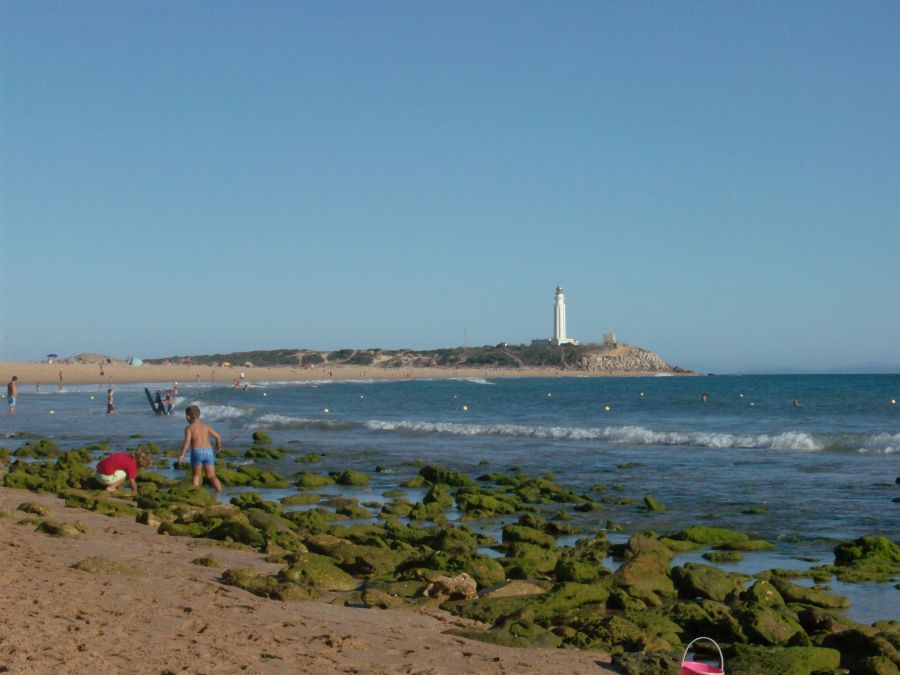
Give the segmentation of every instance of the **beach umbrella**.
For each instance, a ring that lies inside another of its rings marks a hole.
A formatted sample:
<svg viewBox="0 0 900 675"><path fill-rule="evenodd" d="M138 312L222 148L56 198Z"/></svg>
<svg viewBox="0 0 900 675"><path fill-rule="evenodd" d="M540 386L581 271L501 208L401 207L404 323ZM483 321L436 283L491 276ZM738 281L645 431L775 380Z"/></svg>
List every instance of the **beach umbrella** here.
<svg viewBox="0 0 900 675"><path fill-rule="evenodd" d="M56 354L48 354L47 357L49 359L53 359L58 358L58 355Z"/></svg>

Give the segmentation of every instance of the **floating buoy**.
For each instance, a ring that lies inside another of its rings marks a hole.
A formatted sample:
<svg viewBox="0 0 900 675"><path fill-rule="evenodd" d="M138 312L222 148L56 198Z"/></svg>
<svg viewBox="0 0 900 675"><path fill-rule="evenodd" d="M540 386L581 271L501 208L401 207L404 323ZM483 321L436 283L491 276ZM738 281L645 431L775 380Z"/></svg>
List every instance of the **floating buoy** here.
<svg viewBox="0 0 900 675"><path fill-rule="evenodd" d="M740 393L739 396L740 398L744 398L744 394L742 393Z"/></svg>
<svg viewBox="0 0 900 675"><path fill-rule="evenodd" d="M640 392L640 396L643 397L645 396L645 393L644 392Z"/></svg>
<svg viewBox="0 0 900 675"><path fill-rule="evenodd" d="M93 400L96 398L92 395L91 397L90 395L90 399Z"/></svg>
<svg viewBox="0 0 900 675"><path fill-rule="evenodd" d="M50 409L49 414L55 414L55 410L51 410Z"/></svg>
<svg viewBox="0 0 900 675"><path fill-rule="evenodd" d="M267 393L265 392L262 393L263 397L266 397L267 395Z"/></svg>
<svg viewBox="0 0 900 675"><path fill-rule="evenodd" d="M547 395L548 397L552 397L552 393L549 393L548 391Z"/></svg>
<svg viewBox="0 0 900 675"><path fill-rule="evenodd" d="M603 410L609 412L611 409L612 408L608 405L605 405Z"/></svg>
<svg viewBox="0 0 900 675"><path fill-rule="evenodd" d="M364 399L365 398L364 395L360 395L359 397L360 399Z"/></svg>
<svg viewBox="0 0 900 675"><path fill-rule="evenodd" d="M324 408L323 412L325 413L329 413L330 412L329 408Z"/></svg>
<svg viewBox="0 0 900 675"><path fill-rule="evenodd" d="M894 405L896 404L896 399L891 399L891 404Z"/></svg>
<svg viewBox="0 0 900 675"><path fill-rule="evenodd" d="M467 411L468 410L468 406L467 405L463 405L462 408L463 411Z"/></svg>

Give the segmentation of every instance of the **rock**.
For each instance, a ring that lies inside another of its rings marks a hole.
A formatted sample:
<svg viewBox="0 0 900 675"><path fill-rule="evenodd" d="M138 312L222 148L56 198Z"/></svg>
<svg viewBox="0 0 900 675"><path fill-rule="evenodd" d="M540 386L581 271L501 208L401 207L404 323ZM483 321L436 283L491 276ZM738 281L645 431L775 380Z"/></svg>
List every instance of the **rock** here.
<svg viewBox="0 0 900 675"><path fill-rule="evenodd" d="M539 530L521 525L511 524L503 527L502 534L502 541L505 543L520 542L532 544L546 548L552 548L555 544L555 539L551 536Z"/></svg>
<svg viewBox="0 0 900 675"><path fill-rule="evenodd" d="M266 432L260 431L255 431L252 435L252 440L254 444L259 445L267 445L272 443L272 439Z"/></svg>
<svg viewBox="0 0 900 675"><path fill-rule="evenodd" d="M611 579L613 585L621 588L630 596L641 600L650 606L660 606L677 597L676 589L668 573L667 562L652 554L645 554L636 556L626 561L612 574Z"/></svg>
<svg viewBox="0 0 900 675"><path fill-rule="evenodd" d="M80 561L72 565L73 569L89 573L105 575L112 574L133 574L137 572L134 569L109 559L99 556L91 556Z"/></svg>
<svg viewBox="0 0 900 675"><path fill-rule="evenodd" d="M481 592L479 597L488 598L500 598L539 595L543 594L547 592L547 588L534 583L520 580L511 580L495 587Z"/></svg>
<svg viewBox="0 0 900 675"><path fill-rule="evenodd" d="M451 486L470 486L472 482L470 478L464 474L435 465L428 465L421 468L419 474L427 482L433 484L443 484Z"/></svg>
<svg viewBox="0 0 900 675"><path fill-rule="evenodd" d="M737 562L743 559L743 554L739 551L711 551L703 554L702 557L707 560L714 563L718 563Z"/></svg>
<svg viewBox="0 0 900 675"><path fill-rule="evenodd" d="M560 554L554 549L549 549L530 543L515 542L507 545L507 555L500 560L509 578L530 579L551 578Z"/></svg>
<svg viewBox="0 0 900 675"><path fill-rule="evenodd" d="M51 536L64 537L68 537L72 538L77 537L86 532L86 528L82 525L50 520L43 520L35 530Z"/></svg>
<svg viewBox="0 0 900 675"><path fill-rule="evenodd" d="M338 484L348 486L364 486L369 484L370 480L369 476L360 471L350 470L338 471L329 472L330 477Z"/></svg>
<svg viewBox="0 0 900 675"><path fill-rule="evenodd" d="M136 522L158 529L162 522L161 518L151 511L147 510L142 510L136 517Z"/></svg>
<svg viewBox="0 0 900 675"><path fill-rule="evenodd" d="M900 651L889 635L879 633L867 628L854 628L825 636L821 642L822 646L838 650L841 654L843 661L842 665L849 668L854 674L866 671L870 673L896 672L900 662ZM887 663L893 664L894 670L883 670Z"/></svg>
<svg viewBox="0 0 900 675"><path fill-rule="evenodd" d="M651 673L655 675L681 675L681 658L671 653L632 653L627 652L612 654L612 665L625 675L647 675Z"/></svg>
<svg viewBox="0 0 900 675"><path fill-rule="evenodd" d="M356 589L358 583L354 578L342 570L328 557L314 553L297 554L295 563L279 572L279 580L312 588L320 591L344 591Z"/></svg>
<svg viewBox="0 0 900 675"><path fill-rule="evenodd" d="M314 488L327 486L336 483L333 479L327 476L323 476L309 472L304 471L297 474L296 486L300 488Z"/></svg>
<svg viewBox="0 0 900 675"><path fill-rule="evenodd" d="M723 602L740 593L744 584L750 577L743 575L726 572L716 567L697 563L686 563L685 565L672 568L671 573L671 578L683 598L693 598L700 597Z"/></svg>
<svg viewBox="0 0 900 675"><path fill-rule="evenodd" d="M204 567L213 568L220 568L221 564L218 560L211 555L207 555L205 556L199 557L192 560L192 564Z"/></svg>
<svg viewBox="0 0 900 675"><path fill-rule="evenodd" d="M849 542L845 542L835 547L835 572L840 580L852 582L866 580L881 581L886 581L892 576L900 573L900 547L888 538L883 536L864 537Z"/></svg>
<svg viewBox="0 0 900 675"><path fill-rule="evenodd" d="M825 608L850 608L849 600L845 597L797 585L777 577L773 577L771 583L780 593L786 601Z"/></svg>
<svg viewBox="0 0 900 675"><path fill-rule="evenodd" d="M820 672L833 672L840 667L841 654L836 649L804 646L796 647L780 647L736 644L729 654L726 669L729 675L757 675L761 673L779 673L795 675L809 675Z"/></svg>
<svg viewBox="0 0 900 675"><path fill-rule="evenodd" d="M795 614L788 609L762 605L754 603L741 605L733 613L738 620L745 635L753 642L764 645L805 645L809 643L808 637L799 623Z"/></svg>
<svg viewBox="0 0 900 675"><path fill-rule="evenodd" d="M644 498L644 502L647 509L653 512L660 512L666 510L666 506L659 502L651 495L646 495Z"/></svg>
<svg viewBox="0 0 900 675"><path fill-rule="evenodd" d="M17 510L27 513L29 513L40 516L46 516L50 514L50 510L44 505L34 502L22 502L17 508Z"/></svg>
<svg viewBox="0 0 900 675"><path fill-rule="evenodd" d="M422 592L425 597L454 600L462 600L471 599L477 597L477 585L474 579L468 573L461 573L453 577L437 576L431 579L430 582Z"/></svg>

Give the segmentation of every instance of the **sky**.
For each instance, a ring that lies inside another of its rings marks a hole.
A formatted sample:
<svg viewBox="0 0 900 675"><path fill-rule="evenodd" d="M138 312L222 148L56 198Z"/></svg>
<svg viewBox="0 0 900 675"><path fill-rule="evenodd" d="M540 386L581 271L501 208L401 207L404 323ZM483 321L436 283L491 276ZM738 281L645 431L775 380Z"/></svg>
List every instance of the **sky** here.
<svg viewBox="0 0 900 675"><path fill-rule="evenodd" d="M483 2L255 2L3 1L0 6L0 335L5 359L38 360L48 353L154 357L276 348L431 348L521 342L552 335L554 289L565 289L569 336L590 343L613 331L620 341L652 350L671 363L703 372L826 370L864 363L900 364L900 2Z"/></svg>

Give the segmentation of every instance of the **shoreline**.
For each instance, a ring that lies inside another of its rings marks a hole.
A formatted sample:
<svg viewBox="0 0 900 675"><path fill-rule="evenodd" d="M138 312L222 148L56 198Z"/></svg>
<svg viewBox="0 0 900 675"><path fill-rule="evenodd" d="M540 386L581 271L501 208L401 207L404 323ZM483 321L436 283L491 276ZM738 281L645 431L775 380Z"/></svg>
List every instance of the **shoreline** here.
<svg viewBox="0 0 900 675"><path fill-rule="evenodd" d="M212 663L216 673L476 672L481 673L518 672L522 673L577 672L608 674L609 655L598 651L506 647L447 634L447 629L479 625L435 608L412 611L353 608L317 601L293 602L265 599L220 581L226 568L248 568L271 574L281 566L265 562L263 553L220 547L209 540L158 535L155 529L126 518L112 518L93 511L67 507L57 496L0 486L0 522L5 532L0 581L10 592L0 607L0 665L11 672L97 673L184 672L207 669ZM86 532L74 537L49 536L35 530L39 520L81 524ZM192 562L204 556L214 556L222 568L204 567ZM17 510L26 501L46 511L39 516ZM86 572L72 566L94 557L97 564Z"/></svg>
<svg viewBox="0 0 900 675"><path fill-rule="evenodd" d="M0 379L6 382L17 375L19 385L34 386L38 384L50 390L61 385L83 384L172 383L212 382L231 386L244 372L246 381L255 382L265 381L296 382L331 380L340 381L365 379L369 380L452 379L481 378L504 379L510 378L595 377L656 377L655 372L614 371L600 372L551 368L494 369L486 368L382 368L375 366L324 365L312 368L281 366L243 368L239 366L160 365L148 364L133 366L120 362L102 365L94 363L67 364L60 362L48 363L0 361ZM665 373L665 376L680 377L697 375L681 373Z"/></svg>

